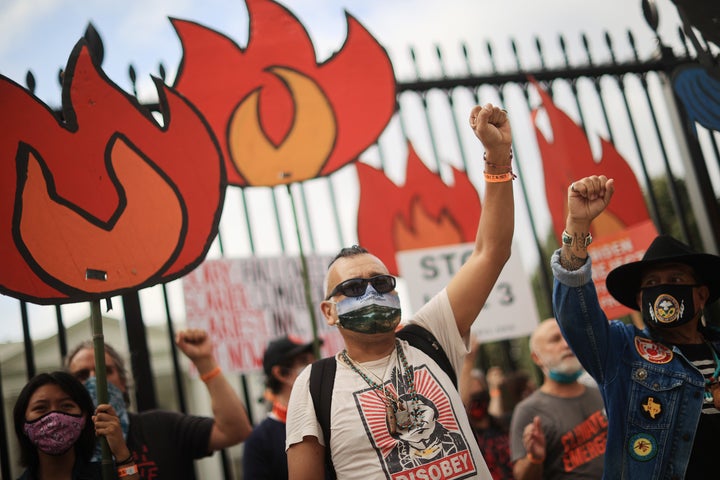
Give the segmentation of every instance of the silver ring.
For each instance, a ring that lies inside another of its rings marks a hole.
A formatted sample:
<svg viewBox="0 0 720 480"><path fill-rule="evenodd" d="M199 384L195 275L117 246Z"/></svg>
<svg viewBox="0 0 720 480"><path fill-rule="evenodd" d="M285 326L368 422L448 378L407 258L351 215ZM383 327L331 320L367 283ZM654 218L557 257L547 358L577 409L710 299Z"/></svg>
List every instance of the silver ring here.
<svg viewBox="0 0 720 480"><path fill-rule="evenodd" d="M571 184L570 188L572 192L577 192L574 186L574 182L572 183Z"/></svg>

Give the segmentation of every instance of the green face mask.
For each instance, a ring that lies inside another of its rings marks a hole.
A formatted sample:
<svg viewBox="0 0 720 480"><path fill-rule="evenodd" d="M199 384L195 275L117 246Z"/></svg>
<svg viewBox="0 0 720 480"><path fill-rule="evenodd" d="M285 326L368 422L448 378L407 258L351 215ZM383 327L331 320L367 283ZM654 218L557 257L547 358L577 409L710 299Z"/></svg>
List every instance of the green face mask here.
<svg viewBox="0 0 720 480"><path fill-rule="evenodd" d="M401 310L399 297L395 294L378 294L372 286L368 284L365 294L359 297L348 297L336 303L340 327L360 333L368 334L393 332L400 321Z"/></svg>

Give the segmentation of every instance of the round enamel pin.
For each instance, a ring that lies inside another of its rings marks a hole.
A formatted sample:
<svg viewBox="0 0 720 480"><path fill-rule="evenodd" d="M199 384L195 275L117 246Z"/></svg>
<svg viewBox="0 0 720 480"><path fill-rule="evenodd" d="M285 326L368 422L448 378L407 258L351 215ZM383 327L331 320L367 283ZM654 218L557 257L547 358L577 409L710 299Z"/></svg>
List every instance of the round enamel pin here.
<svg viewBox="0 0 720 480"><path fill-rule="evenodd" d="M673 358L673 352L666 346L655 342L649 339L640 337L635 337L634 341L636 349L640 356L651 363L660 364L664 364L670 362Z"/></svg>
<svg viewBox="0 0 720 480"><path fill-rule="evenodd" d="M629 454L636 460L641 461L648 461L655 457L657 453L657 443L655 438L651 435L644 433L638 433L630 438L628 445Z"/></svg>

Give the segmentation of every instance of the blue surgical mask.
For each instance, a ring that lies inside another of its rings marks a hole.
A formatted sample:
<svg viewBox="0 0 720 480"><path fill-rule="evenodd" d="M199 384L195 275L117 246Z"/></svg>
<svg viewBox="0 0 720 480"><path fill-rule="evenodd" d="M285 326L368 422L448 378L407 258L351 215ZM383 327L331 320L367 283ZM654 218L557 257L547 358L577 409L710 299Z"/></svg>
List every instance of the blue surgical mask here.
<svg viewBox="0 0 720 480"><path fill-rule="evenodd" d="M400 321L401 309L398 295L392 293L380 294L369 283L364 295L357 297L348 297L336 303L339 324L342 328L364 334L385 333L394 331Z"/></svg>
<svg viewBox="0 0 720 480"><path fill-rule="evenodd" d="M564 384L569 384L573 383L582 375L583 371L582 369L572 373L567 373L553 369L549 369L548 374L549 378L559 383Z"/></svg>
<svg viewBox="0 0 720 480"><path fill-rule="evenodd" d="M694 318L696 314L693 295L693 288L697 285L659 285L642 289L641 298L642 315L644 322L650 326L662 328L670 328L686 324Z"/></svg>

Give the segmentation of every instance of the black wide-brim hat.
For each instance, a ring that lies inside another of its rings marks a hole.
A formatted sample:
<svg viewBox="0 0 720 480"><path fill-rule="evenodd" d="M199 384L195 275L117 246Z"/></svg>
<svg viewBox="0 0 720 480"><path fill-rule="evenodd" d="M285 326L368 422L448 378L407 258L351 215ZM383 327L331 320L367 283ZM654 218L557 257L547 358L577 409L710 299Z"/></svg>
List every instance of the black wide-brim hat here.
<svg viewBox="0 0 720 480"><path fill-rule="evenodd" d="M634 310L640 310L636 299L643 273L650 267L667 263L680 263L688 265L694 270L698 283L705 285L709 288L709 298L706 304L710 304L720 297L720 256L696 252L689 246L668 235L659 235L649 246L641 260L620 266L611 271L606 278L606 285L609 292L618 302Z"/></svg>

